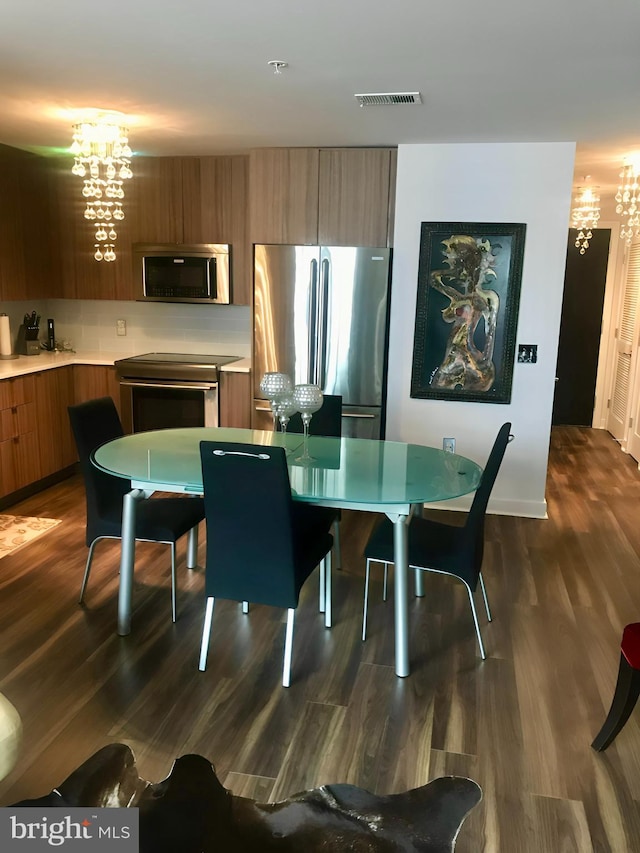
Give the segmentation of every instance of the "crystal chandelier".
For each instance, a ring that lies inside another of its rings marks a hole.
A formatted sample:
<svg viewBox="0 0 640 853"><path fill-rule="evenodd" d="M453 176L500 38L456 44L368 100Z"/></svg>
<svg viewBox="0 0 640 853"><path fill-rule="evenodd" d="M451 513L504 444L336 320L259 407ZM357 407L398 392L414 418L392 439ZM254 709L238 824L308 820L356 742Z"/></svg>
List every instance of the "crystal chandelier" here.
<svg viewBox="0 0 640 853"><path fill-rule="evenodd" d="M131 150L128 144L128 129L118 120L125 117L118 113L94 113L73 126L73 142L70 150L76 158L71 172L84 179L83 196L86 200L84 217L95 225L95 260L115 261L116 222L125 219L121 201L124 197L123 182L133 176L130 167Z"/></svg>
<svg viewBox="0 0 640 853"><path fill-rule="evenodd" d="M640 209L638 205L639 198L638 193L639 186L638 179L640 172L640 163L637 158L625 158L620 176L622 180L615 198L617 203L616 212L626 218L626 223L623 223L620 233L620 237L626 240L626 244L630 244L634 236L640 236Z"/></svg>
<svg viewBox="0 0 640 853"><path fill-rule="evenodd" d="M600 214L600 197L596 187L584 186L577 188L571 215L571 227L579 231L574 245L580 250L580 254L584 255L589 246L589 242L592 238L592 229L596 229Z"/></svg>

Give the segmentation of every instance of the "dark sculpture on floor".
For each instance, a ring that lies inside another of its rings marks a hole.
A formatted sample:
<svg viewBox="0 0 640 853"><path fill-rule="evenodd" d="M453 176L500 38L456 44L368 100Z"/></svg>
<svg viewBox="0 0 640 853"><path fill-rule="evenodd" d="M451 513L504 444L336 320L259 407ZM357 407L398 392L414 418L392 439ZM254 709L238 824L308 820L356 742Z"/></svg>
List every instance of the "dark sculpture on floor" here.
<svg viewBox="0 0 640 853"><path fill-rule="evenodd" d="M131 749L123 744L111 744L98 751L47 796L14 804L18 806L103 806L138 807L140 820L140 853L285 853L357 853L451 853L464 818L482 798L481 790L475 782L461 777L443 777L405 793L378 797L356 786L341 784L324 786L299 793L281 802L266 804L235 796L221 785L210 762L200 755L186 755L176 759L168 778L152 785L139 777Z"/></svg>

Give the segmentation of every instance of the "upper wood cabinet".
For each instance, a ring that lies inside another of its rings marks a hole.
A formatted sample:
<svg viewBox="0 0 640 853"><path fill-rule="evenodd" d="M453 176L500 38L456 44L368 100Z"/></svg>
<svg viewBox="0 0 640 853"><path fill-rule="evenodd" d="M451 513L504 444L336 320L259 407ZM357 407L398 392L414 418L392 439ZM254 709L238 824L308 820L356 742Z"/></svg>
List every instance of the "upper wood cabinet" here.
<svg viewBox="0 0 640 853"><path fill-rule="evenodd" d="M318 231L318 196L319 150L314 148L268 149L251 150L249 161L249 199L250 243L316 244Z"/></svg>
<svg viewBox="0 0 640 853"><path fill-rule="evenodd" d="M392 182L395 178L394 149L365 148L333 149L294 148L290 149L257 149L251 152L249 161L250 237L252 243L260 243L386 246L390 244L389 218Z"/></svg>
<svg viewBox="0 0 640 853"><path fill-rule="evenodd" d="M390 178L390 149L324 149L320 151L319 166L318 244L323 245L387 246Z"/></svg>
<svg viewBox="0 0 640 853"><path fill-rule="evenodd" d="M125 220L114 223L117 234L115 245L116 258L114 262L96 261L94 255L96 248L95 225L84 217L86 202L82 194L83 181L70 173L70 160L59 158L55 165L52 177L52 230L55 235L53 254L55 259L54 268L59 270L60 283L58 295L67 298L123 300L135 298L132 268L131 241L131 227L129 197L129 182L124 184L125 194L124 202Z"/></svg>
<svg viewBox="0 0 640 853"><path fill-rule="evenodd" d="M51 216L49 190L49 160L8 146L0 145L0 300L20 300L58 295L59 277L53 267L51 252L53 242L51 230Z"/></svg>

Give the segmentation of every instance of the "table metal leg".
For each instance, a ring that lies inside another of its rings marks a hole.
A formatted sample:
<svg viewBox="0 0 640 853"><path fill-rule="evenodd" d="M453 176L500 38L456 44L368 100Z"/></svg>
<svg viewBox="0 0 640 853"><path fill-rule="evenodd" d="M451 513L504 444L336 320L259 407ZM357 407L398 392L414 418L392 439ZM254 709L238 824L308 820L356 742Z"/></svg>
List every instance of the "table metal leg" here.
<svg viewBox="0 0 640 853"><path fill-rule="evenodd" d="M394 590L395 625L395 653L396 675L400 677L409 676L408 608L408 548L407 515L388 515L393 524L394 530L394 559L395 567Z"/></svg>
<svg viewBox="0 0 640 853"><path fill-rule="evenodd" d="M144 490L133 489L123 497L123 507L121 537L121 556L118 603L118 634L124 636L130 633L131 625L131 613L135 548L136 502L145 496Z"/></svg>

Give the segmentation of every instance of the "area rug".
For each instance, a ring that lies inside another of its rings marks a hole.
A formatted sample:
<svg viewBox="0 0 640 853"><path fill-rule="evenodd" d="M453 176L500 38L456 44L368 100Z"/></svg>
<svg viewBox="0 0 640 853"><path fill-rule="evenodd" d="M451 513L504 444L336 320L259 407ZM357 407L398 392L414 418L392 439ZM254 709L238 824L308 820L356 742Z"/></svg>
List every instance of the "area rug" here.
<svg viewBox="0 0 640 853"><path fill-rule="evenodd" d="M12 553L58 525L62 521L57 519L33 517L23 517L8 515L0 515L0 559Z"/></svg>

